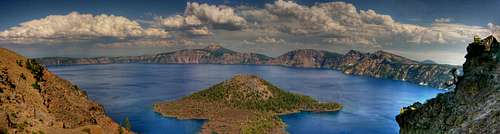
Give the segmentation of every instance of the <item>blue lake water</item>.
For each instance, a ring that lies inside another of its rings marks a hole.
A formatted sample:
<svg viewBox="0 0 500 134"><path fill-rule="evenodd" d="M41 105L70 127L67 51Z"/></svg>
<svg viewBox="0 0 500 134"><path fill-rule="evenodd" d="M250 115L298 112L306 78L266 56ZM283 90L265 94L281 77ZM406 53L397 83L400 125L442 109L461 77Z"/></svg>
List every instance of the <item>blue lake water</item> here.
<svg viewBox="0 0 500 134"><path fill-rule="evenodd" d="M341 111L330 113L301 113L281 116L288 126L287 131L293 134L315 133L313 134L332 133L359 134L373 133L378 134L394 134L400 131L395 119L401 107L409 105L417 101L423 102L427 99L431 98L444 91L432 88L418 86L404 82L389 80L384 80L365 77L344 75L341 72L323 69L303 69L274 66L239 65L212 65L208 64L196 65L188 64L184 65L174 64L110 64L104 65L49 66L49 70L78 85L87 92L90 98L105 106L106 112L116 121L120 122L128 116L135 132L149 134L172 134L197 133L203 124L203 120L179 120L172 118L165 118L160 116L152 110L152 104L159 101L178 99L222 81L230 78L236 74L256 74L285 90L306 95L312 96L321 101L333 101L342 103L344 107Z"/></svg>

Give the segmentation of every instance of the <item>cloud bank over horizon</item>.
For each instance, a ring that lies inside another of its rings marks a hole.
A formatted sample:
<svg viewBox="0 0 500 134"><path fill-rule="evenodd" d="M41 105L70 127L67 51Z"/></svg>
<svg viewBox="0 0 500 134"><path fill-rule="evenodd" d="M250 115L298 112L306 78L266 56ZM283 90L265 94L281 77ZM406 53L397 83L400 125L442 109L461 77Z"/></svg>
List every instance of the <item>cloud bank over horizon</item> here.
<svg viewBox="0 0 500 134"><path fill-rule="evenodd" d="M227 47L247 52L258 52L268 54L272 56L293 49L306 48L323 49L338 52L344 52L349 49L356 49L369 52L379 50L387 50L397 52L415 59L430 59L439 61L443 54L450 53L457 55L455 51L464 49L465 45L472 40L473 35L479 35L483 37L490 35L500 36L500 26L490 23L480 26L453 23L453 18L436 18L431 25L422 25L399 22L390 15L378 13L374 10L359 10L352 4L344 2L327 2L308 6L289 1L278 0L267 4L262 8L243 6L232 7L224 5L211 5L203 3L188 2L183 13L169 16L158 16L151 20L141 20L149 23L141 24L136 20L132 20L123 16L82 14L77 12L73 12L66 15L51 15L44 18L28 21L0 32L0 45L6 42L10 44L42 44L47 42L38 42L38 40L86 40L90 43L80 43L80 45L90 44L95 41L93 47L111 49L121 48L133 51L133 48L141 47L146 48L166 47L174 45L181 48L185 45L191 47L195 44L202 44L218 43ZM415 52L426 52L424 51L440 52L439 56L425 55L416 56ZM457 64L463 60L450 58L439 62ZM63 41L54 44L69 44Z"/></svg>
<svg viewBox="0 0 500 134"><path fill-rule="evenodd" d="M101 37L115 37L119 38L130 37L142 37L147 36L164 37L168 35L168 33L160 29L148 28L146 29L142 27L138 23L127 18L126 17L102 14L101 15L83 14L76 12L72 12L66 15L52 15L41 19L37 19L21 23L19 26L10 28L0 33L0 37L11 39L48 38L49 39L66 38Z"/></svg>

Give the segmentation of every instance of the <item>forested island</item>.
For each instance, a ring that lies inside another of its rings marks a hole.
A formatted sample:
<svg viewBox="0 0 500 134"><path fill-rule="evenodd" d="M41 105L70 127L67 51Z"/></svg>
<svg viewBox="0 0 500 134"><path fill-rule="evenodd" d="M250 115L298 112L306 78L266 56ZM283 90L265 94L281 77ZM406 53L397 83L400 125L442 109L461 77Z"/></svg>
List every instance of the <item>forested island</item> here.
<svg viewBox="0 0 500 134"><path fill-rule="evenodd" d="M154 105L154 109L162 115L169 117L173 117L181 119L204 119L208 121L203 125L201 132L209 134L214 133L242 133L246 134L265 133L275 134L278 133L286 133L285 129L286 125L278 116L280 115L307 111L310 112L332 112L340 110L343 105L336 103L325 103L319 102L311 97L297 94L285 91L254 75L237 75L232 78L186 97L174 101L164 102L160 102Z"/></svg>

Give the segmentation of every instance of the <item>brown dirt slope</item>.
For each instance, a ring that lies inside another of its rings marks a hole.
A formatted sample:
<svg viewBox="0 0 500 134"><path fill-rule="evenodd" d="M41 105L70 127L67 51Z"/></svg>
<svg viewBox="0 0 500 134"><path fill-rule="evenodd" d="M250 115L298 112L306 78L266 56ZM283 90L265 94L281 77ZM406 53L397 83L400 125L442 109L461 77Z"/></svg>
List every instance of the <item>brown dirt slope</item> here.
<svg viewBox="0 0 500 134"><path fill-rule="evenodd" d="M50 72L41 65L13 52L0 47L0 133L21 133L54 134L76 134L80 133L107 134L119 133L120 126L106 115L102 106L88 99L86 93L68 81L60 78ZM132 133L125 130L125 133Z"/></svg>

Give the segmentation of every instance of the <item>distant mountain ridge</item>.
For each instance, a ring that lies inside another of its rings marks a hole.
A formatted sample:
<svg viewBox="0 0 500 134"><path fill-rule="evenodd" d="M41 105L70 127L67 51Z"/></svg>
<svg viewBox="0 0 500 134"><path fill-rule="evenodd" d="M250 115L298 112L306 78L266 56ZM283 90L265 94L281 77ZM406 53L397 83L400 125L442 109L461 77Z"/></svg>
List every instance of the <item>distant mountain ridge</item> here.
<svg viewBox="0 0 500 134"><path fill-rule="evenodd" d="M435 64L426 64L397 55L383 51L379 51L372 53L363 53L358 51L352 50L344 55L326 51L310 49L301 49L288 52L277 57L270 57L265 55L254 53L242 53L227 49L219 45L211 45L201 49L187 49L170 52L151 55L133 56L105 57L83 58L50 57L36 59L46 65L63 65L86 64L119 64L123 63L162 64L244 64L267 65L276 65L289 67L310 68L336 69L348 74L406 81L422 85L427 85L438 88L446 88L447 83L451 83L452 76L448 72L453 68L459 68L458 66Z"/></svg>

